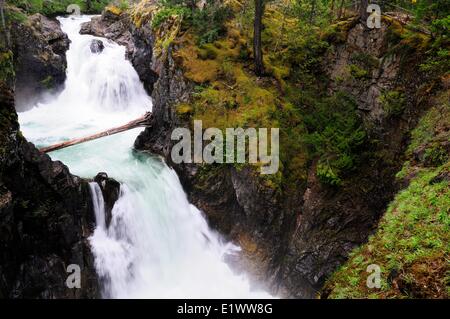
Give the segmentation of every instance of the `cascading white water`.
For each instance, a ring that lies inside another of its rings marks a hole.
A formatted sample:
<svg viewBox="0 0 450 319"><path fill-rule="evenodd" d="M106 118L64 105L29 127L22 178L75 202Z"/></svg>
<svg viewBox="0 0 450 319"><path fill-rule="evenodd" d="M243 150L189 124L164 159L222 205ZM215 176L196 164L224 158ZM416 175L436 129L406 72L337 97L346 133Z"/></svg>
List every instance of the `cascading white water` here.
<svg viewBox="0 0 450 319"><path fill-rule="evenodd" d="M133 141L142 129L135 129L127 132L82 144L52 153L52 158L61 160L70 167L72 172L84 177L91 177L102 170L122 183L120 196L113 209L111 224L106 229L104 213L104 202L98 185L90 184L98 226L90 240L95 259L96 269L103 283L104 296L114 298L263 298L271 296L264 292L252 291L245 275L235 274L224 261L225 255L235 253L238 248L232 244L223 242L219 236L210 229L199 210L189 203L175 172L167 167L159 158L132 151ZM65 89L48 104L37 105L29 111L18 114L24 136L39 146L47 145L67 139L85 135L124 123L141 115L151 109L151 102L131 64L125 59L125 48L102 38L105 48L101 54L92 54L88 46L95 37L77 34L81 23L90 20L88 16L76 18L59 18L63 28L72 42L67 54L68 70Z"/></svg>

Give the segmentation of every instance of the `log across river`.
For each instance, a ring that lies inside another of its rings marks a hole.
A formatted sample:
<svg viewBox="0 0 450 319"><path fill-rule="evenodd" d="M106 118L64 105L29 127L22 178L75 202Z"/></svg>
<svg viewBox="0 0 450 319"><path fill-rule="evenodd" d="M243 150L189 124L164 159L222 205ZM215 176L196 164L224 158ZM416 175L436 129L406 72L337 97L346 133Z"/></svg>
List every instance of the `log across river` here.
<svg viewBox="0 0 450 319"><path fill-rule="evenodd" d="M80 138L78 138L45 147L38 149L42 152L46 153L54 151L86 142L100 138L112 135L136 128L141 127L147 127L151 126L151 122L152 116L151 112L147 112L145 115L135 120L131 121L124 125L106 130L95 134Z"/></svg>

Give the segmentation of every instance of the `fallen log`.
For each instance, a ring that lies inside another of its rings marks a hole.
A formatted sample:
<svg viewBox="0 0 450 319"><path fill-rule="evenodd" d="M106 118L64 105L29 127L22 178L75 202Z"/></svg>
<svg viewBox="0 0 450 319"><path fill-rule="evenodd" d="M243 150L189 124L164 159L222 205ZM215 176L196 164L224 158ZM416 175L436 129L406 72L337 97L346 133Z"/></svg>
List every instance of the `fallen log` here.
<svg viewBox="0 0 450 319"><path fill-rule="evenodd" d="M42 152L46 153L50 152L64 148L82 143L89 141L107 136L113 135L119 133L136 128L141 127L147 127L151 126L152 115L151 112L147 112L145 115L124 125L117 127L98 133L85 137L75 139L59 143L51 146L45 147L38 149Z"/></svg>

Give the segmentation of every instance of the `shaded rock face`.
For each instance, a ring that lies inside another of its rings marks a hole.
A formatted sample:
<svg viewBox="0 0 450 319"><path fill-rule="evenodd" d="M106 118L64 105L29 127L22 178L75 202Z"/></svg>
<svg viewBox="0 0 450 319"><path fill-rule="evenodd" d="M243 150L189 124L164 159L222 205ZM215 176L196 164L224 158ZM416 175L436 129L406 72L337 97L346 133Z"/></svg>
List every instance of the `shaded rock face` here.
<svg viewBox="0 0 450 319"><path fill-rule="evenodd" d="M120 183L113 179L108 177L107 173L102 172L98 173L94 179L95 182L99 185L102 192L105 205L105 217L106 227L109 227L110 223L112 219L112 210L116 201L118 200L120 193Z"/></svg>
<svg viewBox="0 0 450 319"><path fill-rule="evenodd" d="M15 110L12 90L0 83L0 92L2 123L0 130L0 297L7 298L96 298L100 296L97 277L94 267L94 260L90 250L88 238L95 228L95 220L88 183L78 177L71 175L67 167L59 161L53 162L49 156L41 153L32 144L27 142L20 134ZM67 267L72 264L79 265L81 272L81 289L70 289L65 282L73 272L67 272Z"/></svg>
<svg viewBox="0 0 450 319"><path fill-rule="evenodd" d="M43 98L41 94L50 90L56 91L65 82L67 63L65 53L68 50L70 42L67 36L61 29L58 21L47 18L39 13L31 16L23 23L12 25L11 32L15 60L16 82L16 106L18 110L23 110L25 106L31 105L39 101Z"/></svg>
<svg viewBox="0 0 450 319"><path fill-rule="evenodd" d="M90 45L90 51L95 54L97 54L101 53L104 49L104 45L102 41L100 40L95 39L94 41L93 39Z"/></svg>
<svg viewBox="0 0 450 319"><path fill-rule="evenodd" d="M379 97L382 91L391 88L399 71L399 57L395 55L385 58L388 47L386 35L388 31L388 25L384 22L381 29L367 29L363 24L356 24L353 28L349 30L345 43L335 46L335 50L327 56L328 74L332 81L330 88L332 90L342 90L350 93L356 97L356 101L360 110L364 111L373 120L380 119L383 115L384 111L379 101ZM353 66L364 73L355 77L350 74L349 66Z"/></svg>

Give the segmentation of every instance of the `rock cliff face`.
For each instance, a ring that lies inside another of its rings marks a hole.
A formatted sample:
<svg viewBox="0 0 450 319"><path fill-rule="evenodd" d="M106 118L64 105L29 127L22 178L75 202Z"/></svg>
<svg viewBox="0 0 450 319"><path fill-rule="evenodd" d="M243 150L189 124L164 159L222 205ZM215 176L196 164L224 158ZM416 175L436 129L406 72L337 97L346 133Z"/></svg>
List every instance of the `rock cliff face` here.
<svg viewBox="0 0 450 319"><path fill-rule="evenodd" d="M41 101L43 92L56 91L64 83L66 76L66 69L67 63L65 53L67 50L70 42L67 36L61 29L58 21L50 19L40 14L35 14L27 18L26 22L13 24L11 28L11 37L13 45L13 50L15 58L16 82L16 106L20 111L26 106Z"/></svg>
<svg viewBox="0 0 450 319"><path fill-rule="evenodd" d="M53 162L48 155L40 153L33 145L25 140L20 133L14 106L13 91L2 84L0 90L2 124L0 131L0 280L0 297L7 298L94 298L99 297L99 290L92 256L87 239L95 228L95 220L87 181L71 175L67 167L59 161ZM81 272L81 289L69 289L65 282L72 272L67 272L67 267L71 264L79 265Z"/></svg>
<svg viewBox="0 0 450 319"><path fill-rule="evenodd" d="M175 164L171 162L170 153L173 143L169 138L174 127L189 127L193 124L178 116L175 109L178 103L188 101L195 85L184 76L176 60L177 41L159 49L156 39L169 32L164 26L157 35L145 27L137 29L130 21L122 25L122 30L110 38L122 39L126 38L135 43L145 43L145 48L151 48L152 54L143 55L134 48L129 56L138 72L151 69L151 77L140 76L148 89L152 89L154 123L137 138L135 147L162 155L177 172L191 202L204 212L211 226L242 246L245 265L239 264L250 270L255 279L268 282L272 291L280 295L303 298L312 298L317 295L325 280L335 269L345 261L350 251L365 242L376 226L379 219L397 189L394 177L400 166L407 133L414 125L419 110L415 91L418 87L416 68L402 69L402 56L395 53L388 40L391 32L390 21L385 20L381 31L371 32L356 21L350 23L345 37L339 41L331 40L334 44L324 63L324 71L330 79L329 91L345 90L356 99L370 139L379 141L368 146L362 155L362 163L343 186L339 188L322 185L315 174L315 162L312 163L306 184L297 192L286 191L281 195L264 185L250 169L237 169L231 166L212 166L205 172L204 167L193 164ZM392 112L380 102L380 96L395 89L411 96L400 109ZM133 34L135 37L125 37L120 34ZM127 21L128 17L122 16L120 21ZM125 41L128 48L134 46ZM97 21L98 26L106 22ZM420 64L416 60L412 65Z"/></svg>
<svg viewBox="0 0 450 319"><path fill-rule="evenodd" d="M403 153L407 144L408 133L415 125L422 111L427 108L426 94L420 91L421 85L427 80L419 76L420 52L410 52L408 56L398 52L392 42L392 24L397 22L390 20L384 20L381 29L370 30L358 23L352 23L345 40L336 44L328 55L324 67L330 78L330 91L344 90L355 98L371 144L362 155L362 163L348 181L338 189L327 187L319 182L315 173L314 163L311 167L299 214L296 219L294 230L290 237L287 251L282 263L280 274L282 282L295 297L314 297L323 285L327 277L345 261L350 251L364 243L376 227L380 218L399 187L394 177L404 161ZM401 109L394 113L387 103L383 105L381 96L390 94L388 92L399 92L395 101L402 100ZM403 68L405 64L409 65L409 69Z"/></svg>

